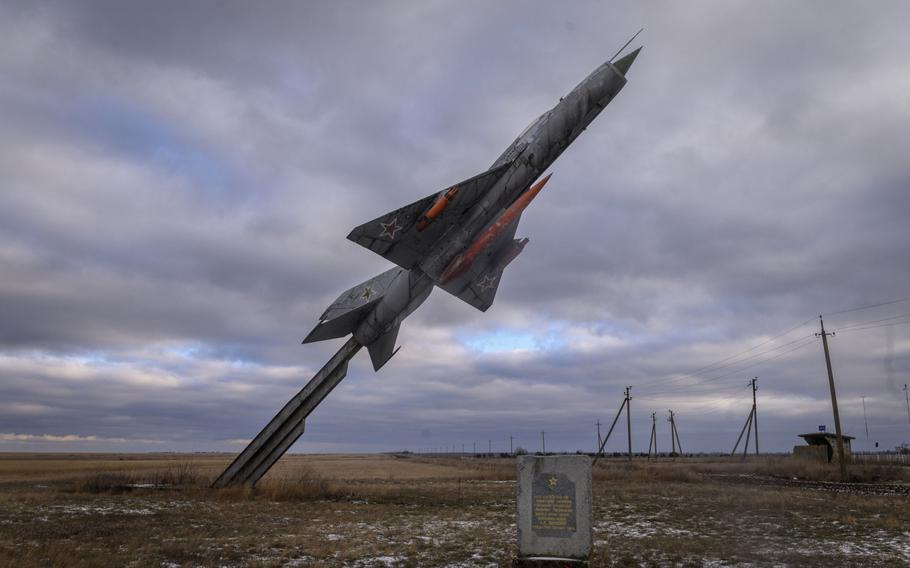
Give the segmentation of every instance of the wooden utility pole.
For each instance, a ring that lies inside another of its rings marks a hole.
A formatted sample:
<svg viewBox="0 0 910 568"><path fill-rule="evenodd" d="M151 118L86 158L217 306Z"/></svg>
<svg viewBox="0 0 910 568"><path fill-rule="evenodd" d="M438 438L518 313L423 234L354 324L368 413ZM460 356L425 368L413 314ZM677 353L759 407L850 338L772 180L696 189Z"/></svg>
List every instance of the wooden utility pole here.
<svg viewBox="0 0 910 568"><path fill-rule="evenodd" d="M754 409L752 414L750 412L750 418L748 422L748 427L746 435L745 441L742 458L744 460L746 459L748 451L748 446L750 441L753 418L754 418Z"/></svg>
<svg viewBox="0 0 910 568"><path fill-rule="evenodd" d="M541 430L542 444L542 451L543 455L546 455L545 436L545 431Z"/></svg>
<svg viewBox="0 0 910 568"><path fill-rule="evenodd" d="M751 424L753 419L754 407L749 414L745 423L742 429L731 453L731 457L735 454L740 443L748 427L751 433ZM748 445L748 435L746 438L747 442L746 445Z"/></svg>
<svg viewBox="0 0 910 568"><path fill-rule="evenodd" d="M866 396L861 396L862 402L863 411L864 419L865 431L867 442L869 438L869 432L867 418L865 400Z"/></svg>
<svg viewBox="0 0 910 568"><path fill-rule="evenodd" d="M632 387L628 386L625 390L625 401L627 420L628 449L628 458L631 462L632 458L632 448L631 427L630 408L631 400L630 391Z"/></svg>
<svg viewBox="0 0 910 568"><path fill-rule="evenodd" d="M597 431L597 436L596 451L599 451L601 444L602 440L600 427L601 425L599 418L596 423Z"/></svg>
<svg viewBox="0 0 910 568"><path fill-rule="evenodd" d="M753 405L731 453L731 457L735 454L740 443L745 433L745 442L743 452L743 459L745 459L748 451L748 447L753 427L755 431L755 454L759 455L758 442L757 409L756 395L757 387L756 385L757 377L753 377L750 381L750 385L752 390Z"/></svg>
<svg viewBox="0 0 910 568"><path fill-rule="evenodd" d="M677 425L676 424L675 416L674 414L673 424L672 422L673 429L676 439L676 445L680 455L683 453L681 445L681 442L679 438Z"/></svg>
<svg viewBox="0 0 910 568"><path fill-rule="evenodd" d="M757 380L757 376L751 379L752 390L753 400L752 415L752 419L754 427L755 439L755 452L756 456L759 455L759 445L757 411L757 407L756 394L757 388L756 384Z"/></svg>
<svg viewBox="0 0 910 568"><path fill-rule="evenodd" d="M828 344L827 337L836 335L833 332L829 333L825 331L822 317L820 314L820 327L821 331L815 335L820 336L822 340L828 376L831 399L832 403L839 457L840 474L843 481L847 481L847 472L846 465L847 457L844 450L844 446L837 402L835 386Z"/></svg>
<svg viewBox="0 0 910 568"><path fill-rule="evenodd" d="M513 436L511 435L509 436L510 444L510 452L509 450L510 455L512 455L514 454L513 447Z"/></svg>
<svg viewBox="0 0 910 568"><path fill-rule="evenodd" d="M650 458L652 449L653 446L653 450L655 459L657 458L657 449L656 426L656 413L651 413L652 420L652 428L649 443L648 457Z"/></svg>
<svg viewBox="0 0 910 568"><path fill-rule="evenodd" d="M605 445L609 439L624 408L628 402L628 398L624 398L622 403L613 421L609 430L599 446L598 451L596 455L592 465L595 464L600 457L603 453Z"/></svg>
<svg viewBox="0 0 910 568"><path fill-rule="evenodd" d="M671 456L677 453L676 446L676 433L674 418L674 414L672 410L668 410L669 414L668 422L670 423L671 427L671 441L672 449Z"/></svg>
<svg viewBox="0 0 910 568"><path fill-rule="evenodd" d="M907 404L908 419L908 423L910 423L910 395L908 395L908 386L906 383L904 386L905 395L905 399Z"/></svg>

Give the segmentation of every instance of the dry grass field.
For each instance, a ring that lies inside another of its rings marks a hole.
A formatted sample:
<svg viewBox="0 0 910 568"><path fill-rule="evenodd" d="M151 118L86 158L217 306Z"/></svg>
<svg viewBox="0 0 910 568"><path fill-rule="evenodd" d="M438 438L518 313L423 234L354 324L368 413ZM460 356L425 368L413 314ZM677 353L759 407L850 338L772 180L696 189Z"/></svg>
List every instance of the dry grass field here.
<svg viewBox="0 0 910 568"><path fill-rule="evenodd" d="M509 565L515 551L515 473L513 460L379 455L289 455L254 489L211 490L206 486L231 459L225 455L120 455L0 454L0 566L134 566L138 567L229 566L473 567ZM595 469L595 566L910 566L910 475L897 468L855 468L856 485L836 483L830 468L780 457L751 461L707 459L628 463L625 459L602 460Z"/></svg>

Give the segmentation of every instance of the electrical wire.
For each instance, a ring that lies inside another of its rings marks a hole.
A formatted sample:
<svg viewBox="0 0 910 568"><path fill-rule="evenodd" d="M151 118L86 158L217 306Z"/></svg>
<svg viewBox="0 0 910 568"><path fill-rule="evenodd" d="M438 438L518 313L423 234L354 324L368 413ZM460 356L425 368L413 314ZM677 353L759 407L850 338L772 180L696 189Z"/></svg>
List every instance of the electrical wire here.
<svg viewBox="0 0 910 568"><path fill-rule="evenodd" d="M655 404L666 403L666 396L680 393L697 394L703 389L710 388L712 393L723 392L724 387L717 388L716 383L737 375L746 370L781 358L815 343L815 334L810 334L742 358L742 356L753 352L789 334L815 319L808 318L765 340L758 344L682 375L668 375L637 385L639 391L645 394L634 397L639 401ZM899 315L848 324L833 331L842 333L889 327L910 323L910 312ZM702 408L699 414L709 414L730 411L723 403L740 397L738 392L741 387L727 384L727 389L733 388L738 393L720 397L715 396L702 402L686 403L687 408ZM830 316L848 313L910 301L909 297L831 312L824 315ZM719 375L709 376L715 372L736 367L730 371ZM770 357L763 357L790 346L791 348ZM694 384L681 384L689 378L699 381ZM742 364L756 359L760 359L747 365ZM652 388L664 386L668 388Z"/></svg>
<svg viewBox="0 0 910 568"><path fill-rule="evenodd" d="M910 297L903 298L869 305L841 310L824 314L824 315L831 316L839 314L847 313L889 305L910 301Z"/></svg>
<svg viewBox="0 0 910 568"><path fill-rule="evenodd" d="M875 325L865 327L861 327L846 329L839 332L840 333L847 333L872 329L887 327L892 327L900 325L904 325L910 323L910 319L905 321L895 322L891 323Z"/></svg>
<svg viewBox="0 0 910 568"><path fill-rule="evenodd" d="M665 384L671 387L678 386L685 386L677 382L692 378L705 378L705 373L713 372L743 363L754 359L807 339L814 337L813 333L808 335L772 348L764 350L744 358L730 361L733 357L729 357L712 365L704 367L698 372L692 372L684 375L674 376L665 376L661 382L652 381L652 385ZM799 327L796 326L784 333L779 334L770 340L764 342L763 344L767 344L772 340L791 332ZM735 356L739 356L753 350L759 346L739 353ZM729 361L727 364L719 365L722 361ZM803 322L799 325L803 325L807 322Z"/></svg>
<svg viewBox="0 0 910 568"><path fill-rule="evenodd" d="M786 335L813 320L815 318L809 318L772 337L765 341L750 348L706 366L690 372L689 375L696 375L712 368L721 363L752 351L769 343L785 335Z"/></svg>
<svg viewBox="0 0 910 568"><path fill-rule="evenodd" d="M803 342L798 344L793 348L768 358L739 368L733 371L714 377L709 377L703 378L703 382L713 382L723 378L738 374L745 370L768 362L777 359L814 343L814 336L808 336L785 345L790 345L794 343ZM670 393L681 392L687 390L686 385L681 385L676 389L666 389L661 392ZM772 350L767 351L771 352Z"/></svg>
<svg viewBox="0 0 910 568"><path fill-rule="evenodd" d="M910 317L910 312L902 314L874 320L870 320L863 322L857 322L850 324L848 324L840 328L837 328L833 331L841 331L849 329L855 327L864 326L870 324L882 322L901 318Z"/></svg>

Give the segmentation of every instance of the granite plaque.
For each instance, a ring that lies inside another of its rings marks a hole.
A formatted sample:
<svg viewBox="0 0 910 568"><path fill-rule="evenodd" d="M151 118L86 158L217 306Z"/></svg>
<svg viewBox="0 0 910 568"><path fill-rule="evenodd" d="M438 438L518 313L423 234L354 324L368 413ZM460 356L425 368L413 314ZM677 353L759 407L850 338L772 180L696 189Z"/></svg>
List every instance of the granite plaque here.
<svg viewBox="0 0 910 568"><path fill-rule="evenodd" d="M563 474L559 473L540 473L534 480L532 487L532 529L538 536L563 537L571 537L576 530L576 499L575 495L576 485Z"/></svg>

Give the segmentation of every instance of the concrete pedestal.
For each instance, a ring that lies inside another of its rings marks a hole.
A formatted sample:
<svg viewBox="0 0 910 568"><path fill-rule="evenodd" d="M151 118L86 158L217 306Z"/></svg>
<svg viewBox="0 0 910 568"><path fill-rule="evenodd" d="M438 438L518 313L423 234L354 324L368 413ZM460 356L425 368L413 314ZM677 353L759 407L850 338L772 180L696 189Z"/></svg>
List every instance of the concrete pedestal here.
<svg viewBox="0 0 910 568"><path fill-rule="evenodd" d="M518 493L517 497L519 558L515 560L516 566L585 566L591 554L593 536L591 459L586 456L520 456L517 463L518 471Z"/></svg>

